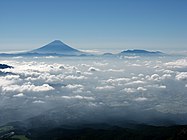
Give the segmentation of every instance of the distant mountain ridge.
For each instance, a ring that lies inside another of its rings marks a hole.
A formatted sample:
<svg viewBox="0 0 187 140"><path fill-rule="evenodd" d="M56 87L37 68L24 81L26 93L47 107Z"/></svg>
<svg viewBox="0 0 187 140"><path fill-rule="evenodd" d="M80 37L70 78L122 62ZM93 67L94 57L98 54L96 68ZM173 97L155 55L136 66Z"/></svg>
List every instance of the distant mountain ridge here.
<svg viewBox="0 0 187 140"><path fill-rule="evenodd" d="M73 48L59 40L55 40L50 43L41 47L30 51L19 53L1 53L0 56L3 57L20 57L18 56L25 57L37 57L54 56L90 56L99 56L110 57L114 57L124 55L129 55L146 56L156 56L167 55L159 51L150 51L137 49L131 50L125 50L119 53L115 54L109 52L99 55L89 53L81 51L77 49Z"/></svg>
<svg viewBox="0 0 187 140"><path fill-rule="evenodd" d="M159 51L151 51L136 49L132 50L126 50L121 52L120 54L129 55L162 55L165 54Z"/></svg>

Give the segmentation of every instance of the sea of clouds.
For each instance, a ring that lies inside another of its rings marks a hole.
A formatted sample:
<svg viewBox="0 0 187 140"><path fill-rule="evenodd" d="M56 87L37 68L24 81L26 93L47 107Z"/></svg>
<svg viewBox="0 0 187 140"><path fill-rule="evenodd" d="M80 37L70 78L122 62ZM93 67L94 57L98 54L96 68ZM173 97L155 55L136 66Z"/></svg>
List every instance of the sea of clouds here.
<svg viewBox="0 0 187 140"><path fill-rule="evenodd" d="M0 124L20 120L22 121L30 118L39 117L54 121L59 124L78 123L117 123L123 121L132 121L140 123L157 124L187 124L187 57L122 57L118 58L96 57L68 57L24 58L20 57L18 58L1 58L0 63L10 65L14 67L13 69L7 69L1 70L0 83Z"/></svg>

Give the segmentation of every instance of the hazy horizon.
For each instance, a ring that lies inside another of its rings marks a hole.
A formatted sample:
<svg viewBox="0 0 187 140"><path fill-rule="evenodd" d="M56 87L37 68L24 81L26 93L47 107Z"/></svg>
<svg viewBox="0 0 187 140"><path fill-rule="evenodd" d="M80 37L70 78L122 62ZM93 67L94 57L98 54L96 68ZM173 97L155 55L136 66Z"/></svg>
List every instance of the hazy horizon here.
<svg viewBox="0 0 187 140"><path fill-rule="evenodd" d="M143 48L126 48L122 49L121 47L121 49L111 48L84 48L80 49L73 46L71 46L68 44L66 45L68 45L73 48L77 49L86 53L99 54L107 53L111 53L116 54L121 52L125 50L134 50L138 49L140 50L155 51L160 51L164 53L171 54L181 54L185 55L187 54L187 50L175 49L163 49L165 48L161 49L156 49L152 48L148 49L141 47ZM2 50L4 49L0 50L0 53L18 53L32 51L32 50L40 48L52 42L52 41L37 47L35 45L34 47L27 50L12 49L12 48L9 50L4 51ZM65 42L62 43L65 43L66 44Z"/></svg>

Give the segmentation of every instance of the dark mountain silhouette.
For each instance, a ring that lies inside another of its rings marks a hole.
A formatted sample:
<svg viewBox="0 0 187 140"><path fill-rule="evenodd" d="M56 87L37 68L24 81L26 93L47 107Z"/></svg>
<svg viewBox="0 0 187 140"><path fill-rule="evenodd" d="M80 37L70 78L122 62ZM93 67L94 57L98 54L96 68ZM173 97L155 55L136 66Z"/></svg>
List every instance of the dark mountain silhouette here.
<svg viewBox="0 0 187 140"><path fill-rule="evenodd" d="M1 71L1 69L13 68L14 67L4 64L0 64L0 72L0 76L5 76L9 74L14 74L10 72L5 72Z"/></svg>
<svg viewBox="0 0 187 140"><path fill-rule="evenodd" d="M14 67L4 64L0 64L0 69L3 69L12 68Z"/></svg>
<svg viewBox="0 0 187 140"><path fill-rule="evenodd" d="M183 125L163 126L155 126L143 124L129 124L126 128L126 126L122 127L114 125L109 125L104 123L100 124L89 124L73 126L69 126L65 125L56 127L51 127L51 125L36 127L34 126L28 127L25 122L21 122L17 121L17 122L8 123L7 125L1 126L0 127L0 139L5 140L18 140L14 137L20 137L24 139L41 140L53 140L51 139L72 140L74 139L79 140L95 140L99 139L106 140L112 140L116 139L121 140L155 140L186 140L187 136L187 125Z"/></svg>

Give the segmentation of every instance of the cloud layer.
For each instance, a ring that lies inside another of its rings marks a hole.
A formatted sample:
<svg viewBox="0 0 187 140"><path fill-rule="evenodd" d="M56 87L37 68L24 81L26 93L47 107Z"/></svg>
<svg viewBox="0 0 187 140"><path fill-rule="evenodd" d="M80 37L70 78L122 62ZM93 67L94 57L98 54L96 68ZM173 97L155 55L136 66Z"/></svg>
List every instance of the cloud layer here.
<svg viewBox="0 0 187 140"><path fill-rule="evenodd" d="M187 58L149 58L133 57L133 59L125 58L80 58L34 58L26 59L22 58L1 60L0 63L11 65L15 69L5 69L0 71L3 73L8 73L0 76L0 114L7 111L9 115L9 117L1 116L0 119L0 123L7 122L14 120L25 119L39 115L40 115L50 110L54 110L60 114L63 109L64 116L60 116L63 124L63 122L67 122L67 118L71 121L82 121L80 120L93 121L100 120L101 122L110 119L114 119L131 120L146 123L160 123L162 119L178 123L187 123L186 115L187 113ZM19 112L17 116L13 115L16 110ZM72 110L72 114L67 114L68 110ZM13 112L9 112L9 110L14 110ZM156 122L153 120L159 120Z"/></svg>

